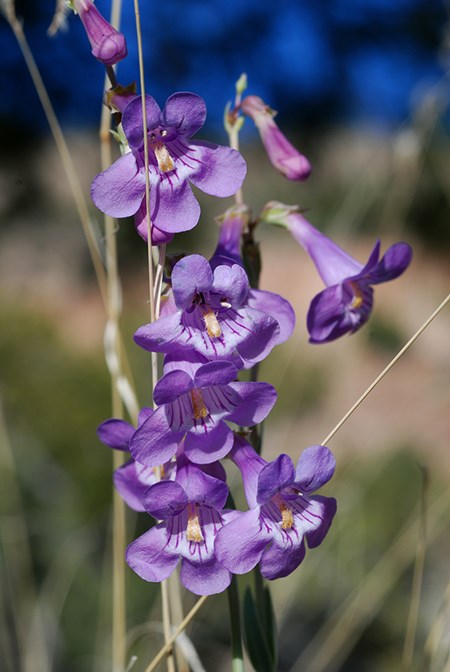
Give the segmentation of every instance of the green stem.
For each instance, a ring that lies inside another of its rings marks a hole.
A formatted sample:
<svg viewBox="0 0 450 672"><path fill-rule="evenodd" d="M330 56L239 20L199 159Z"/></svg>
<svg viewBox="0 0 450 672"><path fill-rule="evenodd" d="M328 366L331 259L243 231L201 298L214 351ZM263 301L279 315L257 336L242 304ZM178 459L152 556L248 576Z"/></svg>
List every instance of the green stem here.
<svg viewBox="0 0 450 672"><path fill-rule="evenodd" d="M231 638L232 662L232 672L244 672L242 640L239 597L236 576L233 576L231 583L227 590L229 607Z"/></svg>

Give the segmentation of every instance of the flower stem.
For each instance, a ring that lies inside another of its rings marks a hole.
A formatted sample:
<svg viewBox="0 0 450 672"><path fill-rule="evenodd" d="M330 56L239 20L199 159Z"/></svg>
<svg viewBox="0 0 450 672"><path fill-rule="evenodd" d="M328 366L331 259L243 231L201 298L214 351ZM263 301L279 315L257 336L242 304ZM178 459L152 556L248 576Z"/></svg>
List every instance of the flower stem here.
<svg viewBox="0 0 450 672"><path fill-rule="evenodd" d="M150 212L150 191L147 126L144 65L141 26L140 17L139 0L134 0L135 17L141 90L144 148L145 174L146 185L145 192L146 213L148 226L147 232L148 242L147 246L148 264L149 286L150 316L151 323L156 320L155 299L155 279L152 244ZM162 580L161 584L162 606L162 614L164 637L166 645L171 637L171 623L169 597L167 582ZM155 388L158 377L157 354L153 352L151 357L152 379L153 389ZM169 653L167 657L167 668L168 672L175 672L175 667L173 654Z"/></svg>
<svg viewBox="0 0 450 672"><path fill-rule="evenodd" d="M240 609L237 581L236 577L233 576L231 583L227 590L229 608L231 636L232 664L232 672L244 672L243 654Z"/></svg>
<svg viewBox="0 0 450 672"><path fill-rule="evenodd" d="M125 504L118 492L113 487L113 510L112 599L113 603L112 614L112 672L124 670L126 663L126 598L124 557L126 544L126 531ZM108 326L112 326L113 336L111 346L117 366L110 367L113 417L123 419L124 409L118 385L119 378L122 374L122 359L119 320L121 309L121 290L118 269L118 260L116 235L117 227L115 220L106 214L104 216L106 251L107 297ZM102 170L106 170L112 163L111 140L110 128L111 116L107 107L102 105L100 136L101 164ZM111 20L117 28L120 20L121 0L113 0ZM125 457L121 451L113 451L113 471L124 465ZM114 85L115 76L114 67L106 67L105 90L108 86L108 80Z"/></svg>

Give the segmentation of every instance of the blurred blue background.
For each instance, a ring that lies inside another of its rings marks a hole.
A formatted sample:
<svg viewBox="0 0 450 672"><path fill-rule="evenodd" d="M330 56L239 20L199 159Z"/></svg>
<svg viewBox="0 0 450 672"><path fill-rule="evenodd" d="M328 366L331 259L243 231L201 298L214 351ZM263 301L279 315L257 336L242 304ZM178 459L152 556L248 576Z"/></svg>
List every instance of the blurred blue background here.
<svg viewBox="0 0 450 672"><path fill-rule="evenodd" d="M295 115L295 122L313 124L362 121L390 127L399 123L408 115L415 96L430 88L443 77L446 67L445 39L448 19L445 3L439 0L319 0L315 2L282 0L272 4L254 0L222 2L218 0L185 2L174 0L169 3L140 3L148 91L162 104L174 90L192 90L203 96L208 104L210 125L222 123L223 101L232 97L234 82L243 70L249 74L249 92L258 94L287 117ZM49 0L36 3L30 0L19 0L16 4L18 16L23 18L25 31L60 119L66 125L95 125L98 121L102 82L102 66L93 59L80 21L73 14L69 15L68 30L50 38L45 34L52 19L55 3ZM2 91L0 98L0 117L4 123L44 129L46 123L13 36L5 21L0 20ZM138 78L133 2L125 2L123 10L122 28L128 40L130 56L119 65L118 76L123 84ZM97 5L104 15L109 16L109 2L98 0Z"/></svg>

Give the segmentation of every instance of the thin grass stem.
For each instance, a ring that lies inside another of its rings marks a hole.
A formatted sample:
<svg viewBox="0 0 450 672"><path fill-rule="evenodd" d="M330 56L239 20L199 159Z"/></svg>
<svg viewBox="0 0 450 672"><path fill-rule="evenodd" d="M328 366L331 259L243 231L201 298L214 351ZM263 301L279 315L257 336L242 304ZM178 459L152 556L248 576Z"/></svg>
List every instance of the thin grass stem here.
<svg viewBox="0 0 450 672"><path fill-rule="evenodd" d="M322 442L322 445L327 445L330 440L339 430L384 377L393 367L397 362L407 351L437 316L446 306L450 301L450 293L421 326L397 354L369 386L348 411L335 426Z"/></svg>
<svg viewBox="0 0 450 672"><path fill-rule="evenodd" d="M87 206L68 147L61 128L56 116L38 68L23 31L22 25L16 16L9 13L5 15L18 43L46 117L65 170L68 179L85 236L102 298L105 306L107 302L107 294L105 270L102 261L100 249L95 235Z"/></svg>
<svg viewBox="0 0 450 672"><path fill-rule="evenodd" d="M424 571L427 542L426 507L427 491L428 479L426 470L422 469L422 480L421 501L419 523L419 532L417 545L409 611L402 658L402 669L406 671L410 669L413 662L415 641L420 607L421 593Z"/></svg>
<svg viewBox="0 0 450 672"><path fill-rule="evenodd" d="M346 600L338 606L325 624L308 644L291 668L292 672L334 672L340 669L346 656L358 640L361 633L376 615L387 595L404 570L409 566L416 541L418 516L415 512L405 525L403 530L381 558L371 569L361 583L355 587ZM449 488L444 493L437 497L427 509L426 513L428 524L428 543L431 544L448 526Z"/></svg>
<svg viewBox="0 0 450 672"><path fill-rule="evenodd" d="M112 672L123 672L126 664L126 598L124 557L126 544L126 531L125 504L118 492L113 488L113 511L112 534L113 538L112 571ZM121 307L121 290L118 269L117 240L116 241L117 223L113 218L105 214L104 219L106 250L107 292L107 303L108 323L112 325L113 339L111 345L117 367L110 367L112 404L112 416L123 420L124 410L118 384L119 378L122 374L122 353L119 323ZM105 170L112 164L111 137L110 131L111 117L109 109L103 104L101 116L100 134L101 170ZM112 0L111 15L111 23L118 30L121 10L121 0ZM124 465L125 457L123 451L112 451L113 467L114 471ZM109 67L106 72L104 89L108 88L108 81L115 83L115 73L113 68Z"/></svg>
<svg viewBox="0 0 450 672"><path fill-rule="evenodd" d="M144 147L145 185L145 197L147 221L147 244L150 314L150 321L154 322L156 318L155 303L155 290L152 245L150 210L150 190L148 144L146 109L145 88L145 79L142 38L139 4L139 0L134 0L136 30L139 66L141 95L143 127ZM169 598L167 582L162 580L161 584L162 606L163 629L165 642L169 642L171 631L171 624ZM154 390L158 377L158 365L157 354L152 352L151 357L152 382ZM168 672L175 672L175 667L173 655L169 654L167 658L167 666Z"/></svg>
<svg viewBox="0 0 450 672"><path fill-rule="evenodd" d="M147 668L146 667L145 672L153 672L161 661L170 651L173 644L180 633L182 633L206 601L208 596L202 596L197 602L183 620L177 627L172 634L169 639L154 658Z"/></svg>

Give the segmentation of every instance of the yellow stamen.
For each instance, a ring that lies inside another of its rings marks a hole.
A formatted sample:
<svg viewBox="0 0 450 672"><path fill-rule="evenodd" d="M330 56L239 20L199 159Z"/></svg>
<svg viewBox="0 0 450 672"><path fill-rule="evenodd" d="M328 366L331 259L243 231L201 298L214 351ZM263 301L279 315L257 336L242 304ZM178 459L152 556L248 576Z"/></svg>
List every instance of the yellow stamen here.
<svg viewBox="0 0 450 672"><path fill-rule="evenodd" d="M208 335L212 338L217 338L221 336L222 332L221 328L216 315L212 309L208 308L209 309L202 309L203 317L206 328Z"/></svg>
<svg viewBox="0 0 450 672"><path fill-rule="evenodd" d="M191 541L199 543L204 540L202 533L198 515L197 514L195 505L190 505L189 508L188 525L187 523L186 537L187 541Z"/></svg>
<svg viewBox="0 0 450 672"><path fill-rule="evenodd" d="M355 309L359 309L363 303L363 294L359 287L356 283L350 283L352 288L354 292L354 296L351 304L351 308Z"/></svg>
<svg viewBox="0 0 450 672"><path fill-rule="evenodd" d="M194 388L190 393L192 403L193 411L193 417L197 420L208 416L208 412L200 390L198 388Z"/></svg>
<svg viewBox="0 0 450 672"><path fill-rule="evenodd" d="M153 150L157 160L159 169L163 172L169 172L173 170L175 164L166 147L162 142L157 142L153 148Z"/></svg>
<svg viewBox="0 0 450 672"><path fill-rule="evenodd" d="M282 529L291 529L294 525L294 517L292 512L290 508L285 505L284 500L278 503L282 518L282 526L281 524Z"/></svg>

